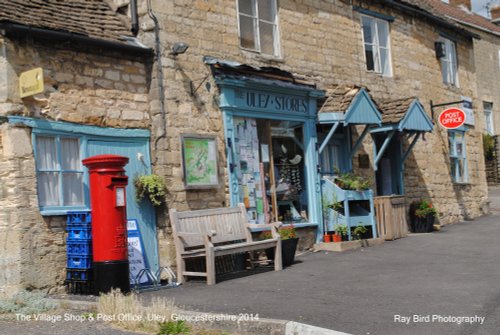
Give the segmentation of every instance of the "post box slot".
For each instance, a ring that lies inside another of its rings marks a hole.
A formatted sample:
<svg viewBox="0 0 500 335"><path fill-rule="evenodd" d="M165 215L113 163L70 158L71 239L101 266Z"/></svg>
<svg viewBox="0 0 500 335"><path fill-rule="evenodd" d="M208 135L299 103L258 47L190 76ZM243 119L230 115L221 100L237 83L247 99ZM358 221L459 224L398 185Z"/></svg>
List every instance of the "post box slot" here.
<svg viewBox="0 0 500 335"><path fill-rule="evenodd" d="M126 176L117 176L115 177L111 177L111 183L114 184L121 184L125 183L126 184L128 180L128 177Z"/></svg>

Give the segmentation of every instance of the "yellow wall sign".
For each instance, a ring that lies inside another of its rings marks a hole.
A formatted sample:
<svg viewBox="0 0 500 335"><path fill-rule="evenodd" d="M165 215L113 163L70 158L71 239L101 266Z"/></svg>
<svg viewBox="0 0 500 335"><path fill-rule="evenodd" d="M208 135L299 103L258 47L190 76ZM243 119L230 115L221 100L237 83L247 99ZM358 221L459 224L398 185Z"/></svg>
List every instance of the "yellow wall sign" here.
<svg viewBox="0 0 500 335"><path fill-rule="evenodd" d="M44 91L43 68L35 68L35 69L23 72L20 74L19 81L20 97L22 98L33 95L38 93L42 93Z"/></svg>

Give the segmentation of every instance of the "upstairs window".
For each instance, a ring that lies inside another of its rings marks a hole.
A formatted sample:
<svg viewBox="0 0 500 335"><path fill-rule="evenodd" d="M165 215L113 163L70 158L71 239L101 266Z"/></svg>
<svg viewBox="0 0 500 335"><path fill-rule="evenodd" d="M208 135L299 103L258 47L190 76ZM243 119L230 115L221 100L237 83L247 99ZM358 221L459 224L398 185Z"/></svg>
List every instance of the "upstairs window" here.
<svg viewBox="0 0 500 335"><path fill-rule="evenodd" d="M452 85L458 87L458 67L456 49L456 45L454 41L447 39L443 37L439 37L438 41L444 43L444 55L440 59L441 63L442 75L442 79L444 83Z"/></svg>
<svg viewBox="0 0 500 335"><path fill-rule="evenodd" d="M80 147L80 142L78 138L55 135L36 135L36 162L38 189L39 204L41 209L52 209L72 207L80 207L85 206L83 184L83 169L81 164Z"/></svg>
<svg viewBox="0 0 500 335"><path fill-rule="evenodd" d="M240 47L246 49L252 50L264 54L279 57L280 55L277 5L276 0L238 0L238 13L239 29Z"/></svg>
<svg viewBox="0 0 500 335"><path fill-rule="evenodd" d="M362 31L366 63L366 69L386 76L392 76L390 48L389 23L387 21L369 16L362 15L361 17Z"/></svg>
<svg viewBox="0 0 500 335"><path fill-rule="evenodd" d="M483 107L485 119L485 131L490 135L494 135L493 116L493 103L489 102L483 102Z"/></svg>

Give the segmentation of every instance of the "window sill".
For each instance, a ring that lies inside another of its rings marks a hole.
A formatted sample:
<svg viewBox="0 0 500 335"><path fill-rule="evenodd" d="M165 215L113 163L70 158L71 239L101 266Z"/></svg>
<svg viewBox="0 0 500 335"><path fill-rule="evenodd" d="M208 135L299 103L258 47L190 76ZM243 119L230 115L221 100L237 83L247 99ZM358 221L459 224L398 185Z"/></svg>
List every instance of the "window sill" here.
<svg viewBox="0 0 500 335"><path fill-rule="evenodd" d="M372 70L366 70L365 68L365 72L374 75L387 79L393 79L394 77L391 73L391 75L384 74L380 72L370 71Z"/></svg>
<svg viewBox="0 0 500 335"><path fill-rule="evenodd" d="M314 228L318 227L318 224L305 222L301 222L303 223L299 223L293 224L294 229L295 228L307 228L309 227ZM253 228L252 227L251 232L260 232L269 229L261 228ZM280 227L289 227L293 225L291 224L286 223L288 224L284 224ZM267 226L265 225L263 224L263 226Z"/></svg>
<svg viewBox="0 0 500 335"><path fill-rule="evenodd" d="M86 207L82 207L78 208L74 207L76 208L53 209L40 209L40 214L43 216L62 216L67 215L68 212L73 211L90 211L90 209Z"/></svg>
<svg viewBox="0 0 500 335"><path fill-rule="evenodd" d="M247 56L249 56L254 59L262 61L269 62L284 63L285 61L283 57L281 56L276 56L264 54L258 51L249 49L241 48L240 46L240 50Z"/></svg>

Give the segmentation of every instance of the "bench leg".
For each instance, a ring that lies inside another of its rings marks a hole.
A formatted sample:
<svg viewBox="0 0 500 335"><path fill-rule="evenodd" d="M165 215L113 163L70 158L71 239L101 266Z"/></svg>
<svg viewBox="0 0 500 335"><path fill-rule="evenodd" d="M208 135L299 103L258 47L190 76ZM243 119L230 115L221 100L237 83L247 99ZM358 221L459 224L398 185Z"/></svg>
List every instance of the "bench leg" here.
<svg viewBox="0 0 500 335"><path fill-rule="evenodd" d="M281 241L278 242L277 245L275 249L274 263L275 267L275 271L279 271L283 269L282 262L282 252Z"/></svg>
<svg viewBox="0 0 500 335"><path fill-rule="evenodd" d="M207 281L207 285L213 285L216 283L215 264L215 257L213 247L211 247L206 249L206 265Z"/></svg>
<svg viewBox="0 0 500 335"><path fill-rule="evenodd" d="M184 273L186 270L185 261L186 260L182 258L181 255L177 254L176 256L177 270L177 283L181 284L185 282L185 278Z"/></svg>

